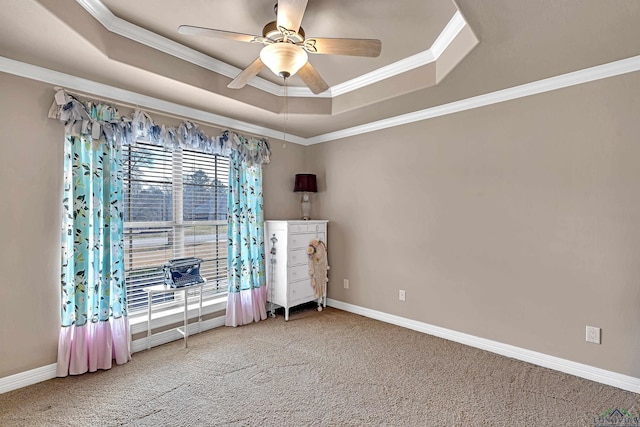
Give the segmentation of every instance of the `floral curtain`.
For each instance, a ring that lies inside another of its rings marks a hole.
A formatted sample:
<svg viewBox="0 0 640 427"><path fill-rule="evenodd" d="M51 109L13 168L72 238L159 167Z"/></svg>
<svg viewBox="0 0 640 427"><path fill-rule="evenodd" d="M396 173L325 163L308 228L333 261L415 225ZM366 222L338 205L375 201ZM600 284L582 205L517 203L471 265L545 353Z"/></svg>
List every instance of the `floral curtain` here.
<svg viewBox="0 0 640 427"><path fill-rule="evenodd" d="M109 368L113 359L119 364L130 360L130 332L126 308L126 291L123 271L121 191L121 146L142 141L172 149L186 148L207 153L229 156L233 163L230 187L236 189L228 200L236 211L230 210L229 242L237 242L229 248L235 255L229 258L229 282L230 292L227 319L239 317L243 320L235 325L265 318L266 293L264 275L264 264L261 165L270 161L270 147L265 139L248 138L227 130L218 136L208 136L193 122L185 121L175 127L157 125L146 112L136 110L132 116L120 116L115 106L79 99L63 89L57 89L48 117L61 121L65 128L65 172L61 296L62 326L59 339L58 362L58 377ZM247 307L251 307L252 316L246 315Z"/></svg>
<svg viewBox="0 0 640 427"><path fill-rule="evenodd" d="M126 293L123 268L122 203L122 170L120 149L103 141L95 141L89 136L75 136L67 135L65 139L62 238L61 310L62 326L59 337L57 375L64 376L111 368L113 358L119 364L126 363L130 358L130 337L126 306Z"/></svg>
<svg viewBox="0 0 640 427"><path fill-rule="evenodd" d="M260 165L246 167L238 156L232 155L230 161L228 207L228 295L225 325L230 326L238 326L266 319L266 279L264 259L264 226L262 180L262 169Z"/></svg>

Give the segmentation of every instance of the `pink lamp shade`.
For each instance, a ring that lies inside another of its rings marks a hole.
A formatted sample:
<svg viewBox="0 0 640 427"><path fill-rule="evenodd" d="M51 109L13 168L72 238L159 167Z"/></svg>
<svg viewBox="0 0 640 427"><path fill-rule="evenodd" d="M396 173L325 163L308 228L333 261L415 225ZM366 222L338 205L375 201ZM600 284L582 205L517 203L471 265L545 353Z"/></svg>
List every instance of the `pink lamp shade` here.
<svg viewBox="0 0 640 427"><path fill-rule="evenodd" d="M317 192L317 188L316 175L314 174L295 174L295 181L294 192Z"/></svg>

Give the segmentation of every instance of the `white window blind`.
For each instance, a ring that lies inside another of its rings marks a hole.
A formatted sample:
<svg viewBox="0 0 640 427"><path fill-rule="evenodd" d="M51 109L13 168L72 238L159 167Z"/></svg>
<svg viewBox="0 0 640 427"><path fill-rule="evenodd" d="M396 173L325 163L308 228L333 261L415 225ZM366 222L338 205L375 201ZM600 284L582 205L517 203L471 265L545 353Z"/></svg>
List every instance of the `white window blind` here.
<svg viewBox="0 0 640 427"><path fill-rule="evenodd" d="M227 286L227 200L229 163L226 157L185 150L167 151L162 147L139 143L134 146L124 146L123 151L124 191L124 236L125 278L127 286L128 308L131 313L147 308L147 295L142 289L148 286L163 283L162 265L172 259L186 257L202 258L200 274L208 280L203 290L203 297L226 292ZM170 303L174 298L172 294L158 294L153 297L153 304Z"/></svg>

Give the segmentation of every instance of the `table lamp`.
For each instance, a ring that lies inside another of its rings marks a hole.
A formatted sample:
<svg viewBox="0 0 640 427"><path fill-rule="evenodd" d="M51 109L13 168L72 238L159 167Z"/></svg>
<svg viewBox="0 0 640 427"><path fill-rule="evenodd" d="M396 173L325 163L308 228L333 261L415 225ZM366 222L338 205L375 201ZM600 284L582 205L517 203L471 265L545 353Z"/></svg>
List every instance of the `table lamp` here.
<svg viewBox="0 0 640 427"><path fill-rule="evenodd" d="M309 193L313 192L313 193L317 192L316 174L296 174L295 179L294 192L302 192L301 200L302 218L304 220L310 220L310 197Z"/></svg>

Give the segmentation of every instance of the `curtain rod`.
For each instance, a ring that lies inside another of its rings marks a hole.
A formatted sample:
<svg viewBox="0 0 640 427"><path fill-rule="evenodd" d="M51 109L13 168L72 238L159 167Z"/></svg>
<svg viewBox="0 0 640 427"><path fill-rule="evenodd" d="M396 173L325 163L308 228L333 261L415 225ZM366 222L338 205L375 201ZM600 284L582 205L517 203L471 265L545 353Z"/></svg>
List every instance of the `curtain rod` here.
<svg viewBox="0 0 640 427"><path fill-rule="evenodd" d="M139 110L156 114L166 117L181 120L187 120L196 124L220 129L221 131L228 130L244 135L250 135L257 138L264 139L268 139L265 136L236 129L227 127L221 127L217 125L190 118L191 117L177 115L154 109L143 108L137 104L127 103L116 99L97 96L92 94L75 90L70 90L60 86L54 86L54 90L57 91L62 90L70 94L85 98L91 101L95 101L104 102L115 105Z"/></svg>

